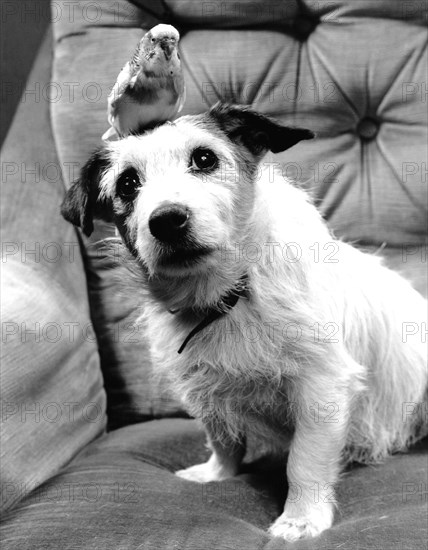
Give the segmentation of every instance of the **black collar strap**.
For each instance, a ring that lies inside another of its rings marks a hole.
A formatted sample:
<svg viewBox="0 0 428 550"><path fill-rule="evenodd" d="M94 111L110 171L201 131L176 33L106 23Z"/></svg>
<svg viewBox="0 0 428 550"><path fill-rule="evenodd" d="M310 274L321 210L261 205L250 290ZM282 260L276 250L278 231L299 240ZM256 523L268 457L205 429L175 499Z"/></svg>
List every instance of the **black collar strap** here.
<svg viewBox="0 0 428 550"><path fill-rule="evenodd" d="M213 322L230 311L237 303L240 297L243 297L247 295L248 288L247 283L247 277L245 274L239 281L235 288L229 291L226 295L221 298L216 307L211 308L206 316L188 335L183 342L178 351L178 355L182 353L188 343L197 333L201 331Z"/></svg>

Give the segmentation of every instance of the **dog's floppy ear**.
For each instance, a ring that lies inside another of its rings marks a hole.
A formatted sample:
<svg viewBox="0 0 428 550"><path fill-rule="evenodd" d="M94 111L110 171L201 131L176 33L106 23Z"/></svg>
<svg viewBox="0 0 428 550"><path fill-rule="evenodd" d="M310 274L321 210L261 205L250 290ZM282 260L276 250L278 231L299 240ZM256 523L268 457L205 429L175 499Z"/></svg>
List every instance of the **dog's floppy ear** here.
<svg viewBox="0 0 428 550"><path fill-rule="evenodd" d="M108 221L112 221L112 208L109 199L104 199L100 200L100 189L99 185L103 174L110 165L107 153L105 149L100 149L94 152L82 169L78 180L73 183L71 187L67 192L61 206L61 213L66 220L81 228L85 235L90 236L94 229L93 222L94 218L100 218Z"/></svg>
<svg viewBox="0 0 428 550"><path fill-rule="evenodd" d="M293 146L302 140L312 139L315 135L310 130L299 128L284 126L273 120L261 114L246 107L221 103L216 103L208 113L211 117L230 140L246 147L254 156L258 157L265 153L269 150L276 153L283 151Z"/></svg>

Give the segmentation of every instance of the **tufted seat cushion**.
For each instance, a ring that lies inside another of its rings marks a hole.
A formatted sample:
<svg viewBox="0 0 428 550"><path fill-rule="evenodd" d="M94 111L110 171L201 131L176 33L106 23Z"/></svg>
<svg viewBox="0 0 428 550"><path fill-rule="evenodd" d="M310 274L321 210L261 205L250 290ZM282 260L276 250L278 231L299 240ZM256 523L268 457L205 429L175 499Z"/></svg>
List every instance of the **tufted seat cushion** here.
<svg viewBox="0 0 428 550"><path fill-rule="evenodd" d="M206 460L208 456L202 431L191 419L161 419L121 428L94 441L70 464L23 501L20 506L4 514L0 532L4 547L8 550L137 550L285 550L292 547L298 550L331 550L336 548L376 550L416 550L424 547L426 539L426 508L423 504L428 440L419 444L406 455L398 455L383 465L355 469L344 476L338 488L339 512L334 526L315 539L298 541L292 544L268 535L266 529L282 510L287 490L282 463L262 461L246 465L237 477L218 483L200 484L188 482L172 474L178 469Z"/></svg>

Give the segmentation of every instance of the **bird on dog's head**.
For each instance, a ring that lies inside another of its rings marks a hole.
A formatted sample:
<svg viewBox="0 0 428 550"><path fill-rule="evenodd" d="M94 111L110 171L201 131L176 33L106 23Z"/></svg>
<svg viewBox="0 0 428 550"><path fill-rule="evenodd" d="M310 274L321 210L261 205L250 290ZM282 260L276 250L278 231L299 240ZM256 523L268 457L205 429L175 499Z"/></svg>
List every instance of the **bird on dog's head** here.
<svg viewBox="0 0 428 550"><path fill-rule="evenodd" d="M140 132L155 125L175 118L182 108L185 100L185 86L178 49L178 45L180 37L179 32L171 25L159 24L146 33L139 43L131 59L122 69L108 98L108 121L111 127L103 136L103 140L110 141L135 133Z"/></svg>

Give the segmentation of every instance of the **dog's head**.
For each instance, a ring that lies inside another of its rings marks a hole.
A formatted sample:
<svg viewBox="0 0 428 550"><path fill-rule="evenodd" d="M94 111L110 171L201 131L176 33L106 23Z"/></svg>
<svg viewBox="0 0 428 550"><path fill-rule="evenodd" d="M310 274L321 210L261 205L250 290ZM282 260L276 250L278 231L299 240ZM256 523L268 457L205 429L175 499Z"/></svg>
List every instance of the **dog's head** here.
<svg viewBox="0 0 428 550"><path fill-rule="evenodd" d="M127 246L146 266L150 275L169 275L178 276L214 268L221 259L220 249L237 242L250 216L253 205L255 170L267 151L278 152L286 150L302 140L312 138L314 134L304 129L285 127L247 108L218 104L208 112L201 115L181 117L173 123L166 123L149 132L114 142L94 153L82 170L80 178L68 191L62 205L62 214L67 220L80 227L87 236L93 231L93 218L99 218L115 222Z"/></svg>

